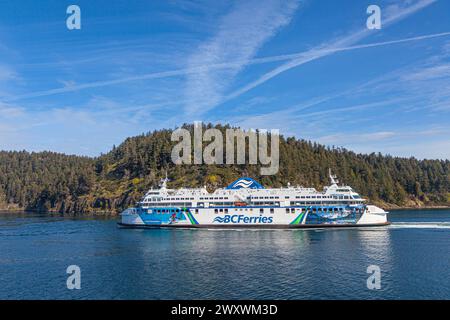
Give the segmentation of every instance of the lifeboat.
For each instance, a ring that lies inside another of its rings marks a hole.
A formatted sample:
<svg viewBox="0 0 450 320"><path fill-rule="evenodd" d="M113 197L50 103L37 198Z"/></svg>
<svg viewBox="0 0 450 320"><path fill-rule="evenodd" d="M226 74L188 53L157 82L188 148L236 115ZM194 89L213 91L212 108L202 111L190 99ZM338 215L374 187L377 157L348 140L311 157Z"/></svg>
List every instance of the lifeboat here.
<svg viewBox="0 0 450 320"><path fill-rule="evenodd" d="M234 205L238 207L248 206L247 205L247 203L246 202L242 202L238 201L239 202L234 202Z"/></svg>

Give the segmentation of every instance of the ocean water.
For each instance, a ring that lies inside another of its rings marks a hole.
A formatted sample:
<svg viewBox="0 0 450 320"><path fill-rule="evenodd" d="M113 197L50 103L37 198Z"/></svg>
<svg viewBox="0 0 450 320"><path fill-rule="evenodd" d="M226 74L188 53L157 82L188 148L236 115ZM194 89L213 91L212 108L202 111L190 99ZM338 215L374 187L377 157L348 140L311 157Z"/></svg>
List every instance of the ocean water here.
<svg viewBox="0 0 450 320"><path fill-rule="evenodd" d="M417 211L397 211L390 214L391 226L377 228L304 230L142 230L117 228L115 219L51 217L35 214L0 214L0 299L450 299L450 210L421 210ZM66 285L67 275L66 270L69 265L78 265L81 271L81 290L69 290ZM367 289L367 267L377 265L381 270L380 290Z"/></svg>

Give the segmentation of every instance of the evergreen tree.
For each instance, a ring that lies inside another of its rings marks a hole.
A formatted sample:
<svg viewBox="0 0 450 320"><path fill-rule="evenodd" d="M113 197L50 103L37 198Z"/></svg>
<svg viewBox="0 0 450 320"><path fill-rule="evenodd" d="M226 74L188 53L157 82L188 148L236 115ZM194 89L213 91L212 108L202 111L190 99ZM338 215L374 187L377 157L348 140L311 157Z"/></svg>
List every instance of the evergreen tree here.
<svg viewBox="0 0 450 320"><path fill-rule="evenodd" d="M25 151L15 152L0 151L0 208L12 204L29 210L56 211L66 213L117 212L131 205L142 196L148 188L157 186L161 178L168 172L170 180L169 187L199 187L206 186L209 190L225 186L237 178L245 175L255 178L268 187L284 186L289 182L293 185L313 186L319 189L328 184L328 168L338 175L341 181L351 186L364 197L383 204L402 206L411 202L426 205L450 205L450 160L420 160L413 158L401 158L372 153L368 155L354 153L343 148L329 147L292 137L280 137L280 171L274 176L260 176L261 165L174 165L171 160L171 152L175 142L170 141L172 130L159 130L127 139L108 153L95 158L72 156L50 152L29 153ZM209 124L204 127L214 127L225 133L227 126ZM193 125L183 125L188 130L193 131Z"/></svg>

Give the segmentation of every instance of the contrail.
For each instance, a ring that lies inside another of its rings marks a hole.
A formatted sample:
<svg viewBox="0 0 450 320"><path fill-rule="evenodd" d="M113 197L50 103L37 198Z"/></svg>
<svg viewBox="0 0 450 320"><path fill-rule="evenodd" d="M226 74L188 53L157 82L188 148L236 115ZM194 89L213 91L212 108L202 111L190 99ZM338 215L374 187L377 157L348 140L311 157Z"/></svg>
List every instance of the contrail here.
<svg viewBox="0 0 450 320"><path fill-rule="evenodd" d="M288 55L284 55L284 57L291 57L288 62L268 72L256 80L233 92L222 99L222 103L232 99L256 87L283 72L312 61L340 51L347 51L372 47L383 46L435 38L450 35L450 32L445 32L395 40L365 44L348 46L349 44L354 43L364 38L370 34L370 30L364 29L340 39L320 48L310 50L300 54ZM389 25L410 15L436 2L435 0L425 0L418 2L414 5L393 14L384 21L384 26ZM301 109L305 109L318 104L329 100L335 97L343 95L343 93L333 95L313 100L306 105L302 105ZM300 109L295 107L289 109L298 111ZM272 59L277 57L269 57L266 59ZM342 46L347 43L347 46ZM286 112L287 110L282 111Z"/></svg>
<svg viewBox="0 0 450 320"><path fill-rule="evenodd" d="M243 61L234 61L234 62L215 64L202 66L191 68L152 73L129 77L118 79L93 82L77 85L69 86L42 91L35 92L4 99L4 101L15 101L30 98L46 96L82 90L85 89L109 86L134 81L156 79L181 76L202 72L213 69L225 69L241 64ZM252 59L246 62L250 65L262 64L266 63L275 62L298 59L304 58L301 64L314 60L325 55L337 52L392 45L417 41L449 36L450 32L439 33L413 37L396 40L366 44L343 47L317 49L305 52L272 56ZM282 69L277 70L276 74L291 68L300 64L296 60L292 64L287 63L285 67L281 66ZM232 98L244 92L242 89L232 94L227 98ZM264 79L273 77L270 72Z"/></svg>
<svg viewBox="0 0 450 320"><path fill-rule="evenodd" d="M284 72L296 67L321 58L342 50L342 46L349 48L345 50L352 50L357 48L348 47L348 45L355 43L365 38L371 34L371 30L365 29L364 29L341 38L319 49L311 49L304 54L281 65L263 75L256 80L231 93L222 99L221 103L231 100L249 91L271 79ZM436 0L422 0L424 1L419 1L415 4L392 14L388 18L384 20L384 26L393 24L436 2ZM355 45L352 47L363 48L369 45ZM394 44L392 40L383 45ZM399 41L405 42L405 39L402 40L398 40ZM372 44L374 47L376 44Z"/></svg>
<svg viewBox="0 0 450 320"><path fill-rule="evenodd" d="M450 31L441 33L419 36L396 40L351 46L338 48L332 48L312 50L307 52L300 53L253 59L254 60L248 64L255 64L280 61L293 60L267 73L259 79L249 84L227 96L225 100L229 100L238 96L244 93L275 76L294 67L301 65L333 53L368 48L385 46L430 39L447 36L450 36Z"/></svg>

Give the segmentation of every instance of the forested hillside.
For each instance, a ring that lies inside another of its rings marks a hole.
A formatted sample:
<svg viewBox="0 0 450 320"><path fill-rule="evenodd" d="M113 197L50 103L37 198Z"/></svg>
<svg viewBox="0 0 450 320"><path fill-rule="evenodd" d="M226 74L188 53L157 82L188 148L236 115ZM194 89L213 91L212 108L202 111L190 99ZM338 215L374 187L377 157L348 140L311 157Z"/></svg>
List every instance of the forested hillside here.
<svg viewBox="0 0 450 320"><path fill-rule="evenodd" d="M450 160L419 160L412 158L400 158L375 154L365 155L338 148L329 148L307 141L280 137L280 169L277 175L269 176L260 176L259 165L174 165L171 160L171 150L175 143L170 141L171 130L161 130L128 139L108 153L97 158L70 156L49 152L33 153L25 152L0 152L0 209L22 209L76 214L91 213L115 213L134 203L149 188L157 185L166 172L171 180L168 187L195 186L206 186L210 189L223 186L244 175L253 177L266 186L282 186L289 182L293 185L313 186L320 189L328 183L328 168L338 175L341 181L351 186L372 201L385 207L442 206L450 206ZM221 130L225 130L225 126L215 126ZM191 130L192 126L184 126Z"/></svg>

